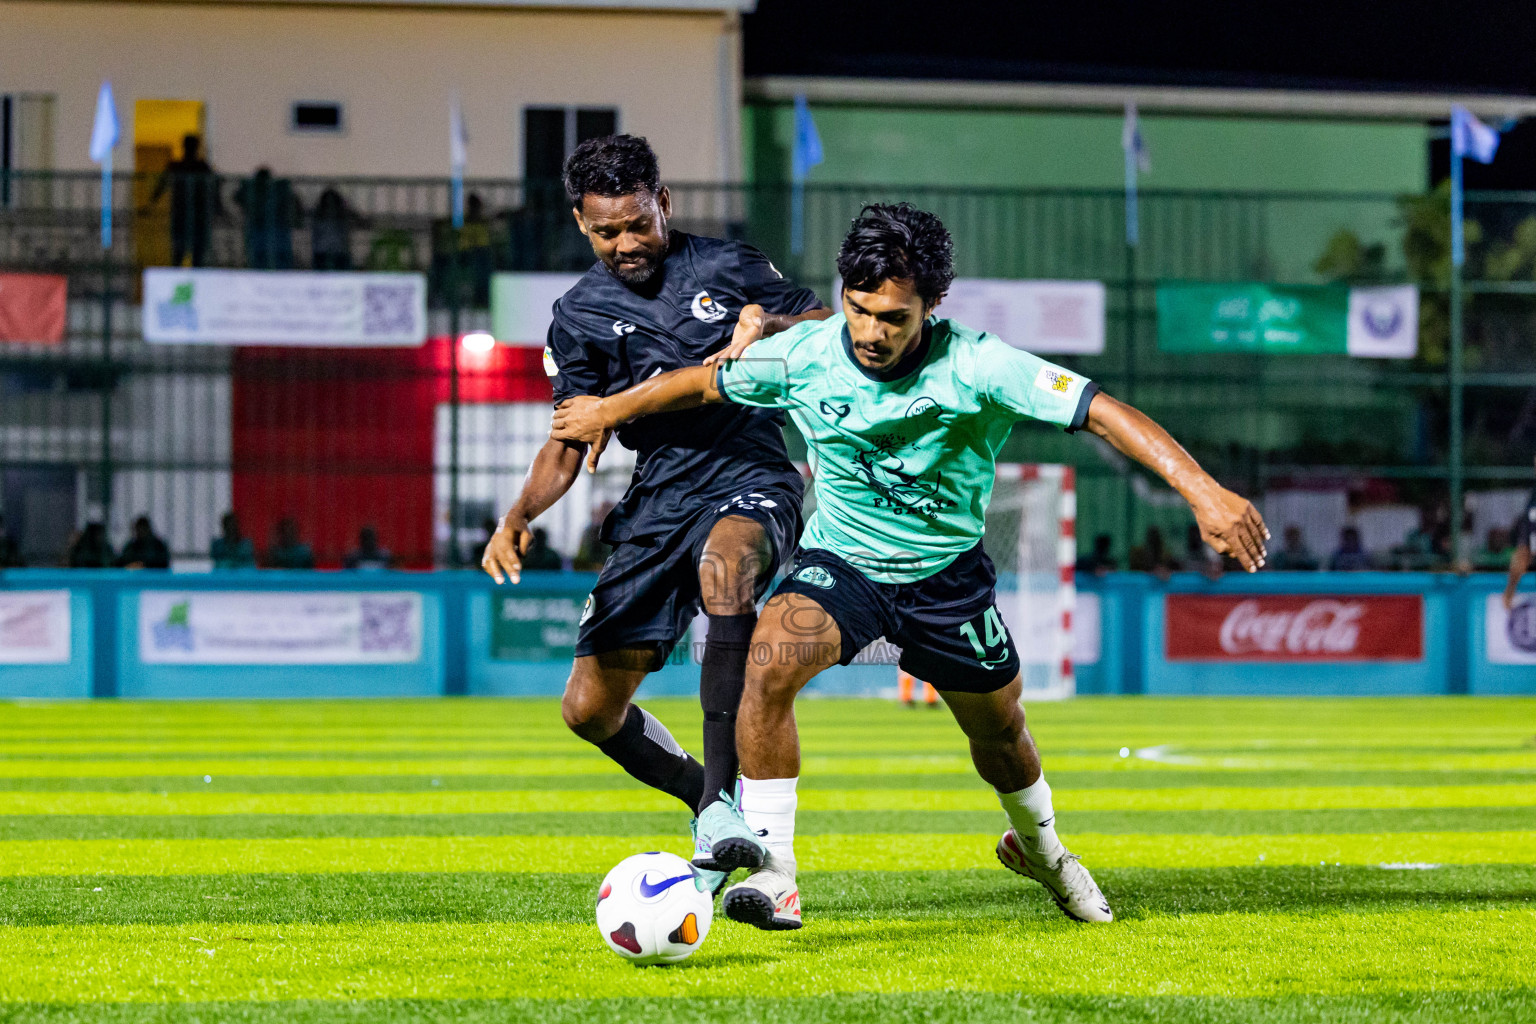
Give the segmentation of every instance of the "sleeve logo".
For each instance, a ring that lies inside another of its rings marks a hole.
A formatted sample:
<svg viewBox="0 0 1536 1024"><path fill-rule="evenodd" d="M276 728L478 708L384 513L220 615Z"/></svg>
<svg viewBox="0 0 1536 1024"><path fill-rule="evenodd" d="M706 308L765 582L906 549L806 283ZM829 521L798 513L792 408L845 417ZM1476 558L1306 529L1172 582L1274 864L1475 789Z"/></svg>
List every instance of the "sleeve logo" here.
<svg viewBox="0 0 1536 1024"><path fill-rule="evenodd" d="M1065 394L1069 391L1075 379L1072 375L1062 373L1047 367L1041 369L1034 383L1035 387L1049 392Z"/></svg>
<svg viewBox="0 0 1536 1024"><path fill-rule="evenodd" d="M552 349L546 345L543 352L543 365L544 371L548 377L556 377L559 373L559 369L553 356Z"/></svg>

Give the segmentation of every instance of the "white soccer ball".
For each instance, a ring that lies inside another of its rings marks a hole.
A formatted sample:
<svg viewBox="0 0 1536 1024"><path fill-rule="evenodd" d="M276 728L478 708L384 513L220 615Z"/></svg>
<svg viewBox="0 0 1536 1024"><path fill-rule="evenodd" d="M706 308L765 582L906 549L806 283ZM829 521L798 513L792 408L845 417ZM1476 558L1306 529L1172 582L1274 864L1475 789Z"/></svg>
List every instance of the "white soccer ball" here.
<svg viewBox="0 0 1536 1024"><path fill-rule="evenodd" d="M605 943L618 955L641 966L682 961L704 943L712 920L713 896L699 872L687 861L673 854L652 852L630 856L610 870L599 889L596 911L597 926Z"/></svg>

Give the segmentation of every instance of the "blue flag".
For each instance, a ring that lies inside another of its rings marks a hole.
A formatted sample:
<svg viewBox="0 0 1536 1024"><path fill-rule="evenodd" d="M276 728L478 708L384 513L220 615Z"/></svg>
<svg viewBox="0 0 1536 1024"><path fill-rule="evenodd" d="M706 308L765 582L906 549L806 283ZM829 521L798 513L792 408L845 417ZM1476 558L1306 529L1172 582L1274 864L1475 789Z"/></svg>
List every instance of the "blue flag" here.
<svg viewBox="0 0 1536 1024"><path fill-rule="evenodd" d="M1464 213L1463 158L1470 158L1487 165L1493 161L1500 141L1499 132L1483 123L1461 104L1452 104L1450 137L1451 145L1451 238L1453 266L1458 268L1464 265Z"/></svg>
<svg viewBox="0 0 1536 1024"><path fill-rule="evenodd" d="M794 114L792 156L791 215L790 247L793 254L799 255L804 250L804 183L811 169L823 162L823 151L821 141L804 95L796 94L794 101Z"/></svg>
<svg viewBox="0 0 1536 1024"><path fill-rule="evenodd" d="M1125 209L1126 221L1125 232L1127 245L1135 247L1139 244L1139 217L1138 174L1150 171L1150 160L1140 128L1137 109L1134 103L1126 103L1121 142L1124 156L1125 176Z"/></svg>
<svg viewBox="0 0 1536 1024"><path fill-rule="evenodd" d="M101 165L102 173L101 200L101 245L104 250L111 249L112 231L112 165L113 151L118 143L120 135L120 127L115 107L115 101L110 81L104 81L100 88L90 143L89 154L91 160Z"/></svg>

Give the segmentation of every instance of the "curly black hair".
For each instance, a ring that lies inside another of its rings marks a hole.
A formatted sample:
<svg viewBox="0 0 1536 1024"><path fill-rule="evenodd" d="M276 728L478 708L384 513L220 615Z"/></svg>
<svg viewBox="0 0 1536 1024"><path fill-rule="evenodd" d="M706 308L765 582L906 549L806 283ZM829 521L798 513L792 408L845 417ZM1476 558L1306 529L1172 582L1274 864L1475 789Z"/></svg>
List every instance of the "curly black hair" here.
<svg viewBox="0 0 1536 1024"><path fill-rule="evenodd" d="M872 204L865 206L853 221L838 253L837 268L845 287L861 291L877 289L883 281L890 279L911 279L918 294L929 307L935 304L945 295L954 278L952 237L937 216L904 202L897 204Z"/></svg>
<svg viewBox="0 0 1536 1024"><path fill-rule="evenodd" d="M580 144L563 165L563 186L573 206L580 208L584 196L589 194L607 197L627 196L642 191L655 195L660 189L658 161L646 138L623 134L588 139Z"/></svg>

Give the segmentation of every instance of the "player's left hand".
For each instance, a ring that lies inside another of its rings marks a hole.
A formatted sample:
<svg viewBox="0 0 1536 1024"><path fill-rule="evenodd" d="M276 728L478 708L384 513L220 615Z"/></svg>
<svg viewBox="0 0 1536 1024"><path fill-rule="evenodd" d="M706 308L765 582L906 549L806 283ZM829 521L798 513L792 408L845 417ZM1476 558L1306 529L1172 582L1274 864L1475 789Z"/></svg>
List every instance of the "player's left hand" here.
<svg viewBox="0 0 1536 1024"><path fill-rule="evenodd" d="M747 304L741 310L730 343L724 348L705 357L702 364L706 366L713 365L718 362L739 359L751 345L763 337L766 314L761 304Z"/></svg>
<svg viewBox="0 0 1536 1024"><path fill-rule="evenodd" d="M1243 497L1218 486L1211 496L1192 505L1204 541L1219 553L1235 558L1247 572L1255 572L1265 564L1267 557L1266 543L1270 538L1270 533L1254 506Z"/></svg>

